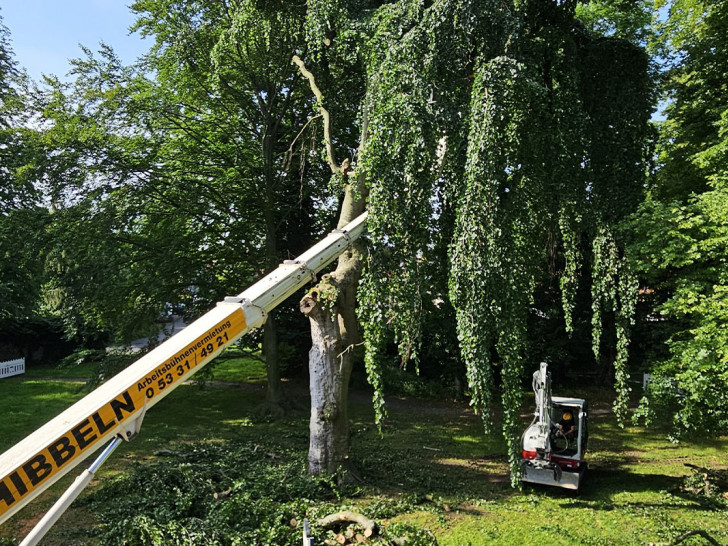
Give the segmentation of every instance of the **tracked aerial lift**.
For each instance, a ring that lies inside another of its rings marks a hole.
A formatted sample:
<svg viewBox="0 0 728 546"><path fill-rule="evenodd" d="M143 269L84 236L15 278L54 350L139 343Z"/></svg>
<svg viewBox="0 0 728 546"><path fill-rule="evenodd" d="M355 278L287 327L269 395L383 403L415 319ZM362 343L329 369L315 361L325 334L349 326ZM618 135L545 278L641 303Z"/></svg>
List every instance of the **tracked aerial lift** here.
<svg viewBox="0 0 728 546"><path fill-rule="evenodd" d="M106 448L90 467L82 473L19 546L36 545L93 477L94 473L121 442L130 440L138 433L146 411L207 364L245 333L263 325L270 311L310 281L315 280L316 273L332 262L364 231L366 212L340 230L336 230L295 260L286 261L274 271L239 295L227 298L215 308L166 341L50 421L0 456L0 525L106 443Z"/></svg>
<svg viewBox="0 0 728 546"><path fill-rule="evenodd" d="M555 486L578 491L588 464L584 459L587 447L588 435L587 418L588 412L587 403L584 399L557 397L551 397L551 380L546 363L541 363L539 371L534 372L532 384L535 393L536 407L534 419L522 436L522 457L521 461L522 481L527 482ZM575 430L572 435L568 435L557 425L567 411L571 414Z"/></svg>

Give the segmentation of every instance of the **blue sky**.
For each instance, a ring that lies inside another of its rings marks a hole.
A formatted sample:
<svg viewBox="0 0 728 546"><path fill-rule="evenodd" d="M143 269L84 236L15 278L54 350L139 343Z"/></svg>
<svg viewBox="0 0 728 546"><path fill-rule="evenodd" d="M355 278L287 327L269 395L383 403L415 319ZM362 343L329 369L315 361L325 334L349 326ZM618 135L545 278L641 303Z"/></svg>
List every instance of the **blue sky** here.
<svg viewBox="0 0 728 546"><path fill-rule="evenodd" d="M129 29L136 19L127 6L133 0L0 0L0 15L9 31L14 57L20 67L26 69L36 81L43 74L55 74L63 79L70 67L68 60L83 56L79 44L86 46L96 52L101 41L110 45L125 63L130 63L152 46L150 39L144 40L136 33L129 36Z"/></svg>

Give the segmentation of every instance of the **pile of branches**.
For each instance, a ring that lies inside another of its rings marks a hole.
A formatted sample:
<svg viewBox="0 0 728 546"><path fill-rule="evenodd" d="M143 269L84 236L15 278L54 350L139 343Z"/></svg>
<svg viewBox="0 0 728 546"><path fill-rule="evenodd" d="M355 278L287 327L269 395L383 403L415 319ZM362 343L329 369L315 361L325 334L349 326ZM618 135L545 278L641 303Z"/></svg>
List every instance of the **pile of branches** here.
<svg viewBox="0 0 728 546"><path fill-rule="evenodd" d="M693 470L692 474L686 477L680 486L680 491L689 495L728 502L728 469L712 469L699 466L688 463L684 464Z"/></svg>
<svg viewBox="0 0 728 546"><path fill-rule="evenodd" d="M132 546L196 546L200 544L227 546L254 544L262 546L300 546L304 532L302 522L311 520L310 535L317 544L353 544L429 546L437 544L430 532L416 526L396 523L384 528L366 516L350 511L342 505L343 499L356 492L355 486L338 483L335 477L314 477L306 475L305 452L271 444L265 445L233 440L223 444L202 442L180 447L178 451L162 450L155 452L153 461L134 465L125 473L107 481L85 500L102 525L96 531L100 544Z"/></svg>

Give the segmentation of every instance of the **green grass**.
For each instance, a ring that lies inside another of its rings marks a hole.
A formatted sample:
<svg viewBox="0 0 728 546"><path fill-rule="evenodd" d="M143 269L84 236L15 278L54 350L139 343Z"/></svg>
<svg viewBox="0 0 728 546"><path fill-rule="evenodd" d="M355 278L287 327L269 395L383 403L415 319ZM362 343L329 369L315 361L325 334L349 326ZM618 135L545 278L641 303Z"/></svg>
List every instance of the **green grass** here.
<svg viewBox="0 0 728 546"><path fill-rule="evenodd" d="M386 525L397 521L429 528L441 545L522 544L556 545L575 544L627 544L670 543L683 532L703 528L720 543L728 543L727 504L688 496L679 491L680 480L691 472L683 463L728 468L728 437L671 445L661 433L633 427L618 428L604 392L593 390L586 393L591 409L590 423L589 470L579 494L552 488L527 486L522 493L509 488L503 439L484 437L480 421L465 404L439 400L390 399L390 418L380 435L374 425L368 393L352 392L350 408L351 432L351 458L365 482L338 502L338 506L359 509ZM256 410L264 399L264 390L260 384L219 385L212 383L202 388L184 384L148 413L139 436L119 449L91 488L97 489L135 465L165 461L154 453L161 449L175 450L199 440L216 443L234 440L260 446L266 451L291 450L304 456L308 440L308 412L304 407L278 422L258 419ZM23 377L0 381L0 396L12 413L0 421L0 450L7 448L83 395L83 384L64 381L44 381ZM45 540L49 545L94 543L93 530L99 523L87 503L74 506ZM72 479L68 477L0 528L0 537L21 537ZM255 361L236 358L223 361L213 378L231 382L237 377L254 377ZM290 385L289 393L303 400L306 396L305 387ZM524 408L524 426L531 408L528 396ZM684 544L701 544L698 539Z"/></svg>
<svg viewBox="0 0 728 546"><path fill-rule="evenodd" d="M59 379L86 379L92 377L95 373L95 368L93 363L84 363L83 364L59 366L43 364L44 365L32 365L26 367L26 372L23 377L28 378Z"/></svg>
<svg viewBox="0 0 728 546"><path fill-rule="evenodd" d="M43 424L51 417L59 413L79 399L86 393L83 382L72 382L30 379L25 376L17 376L0 380L0 400L2 400L2 417L0 421L0 452L3 452Z"/></svg>
<svg viewBox="0 0 728 546"><path fill-rule="evenodd" d="M242 382L260 384L265 384L267 381L267 375L264 361L260 358L256 356L238 356L230 358L221 358L213 363L211 372L213 380L231 382Z"/></svg>
<svg viewBox="0 0 728 546"><path fill-rule="evenodd" d="M205 374L205 378L217 381L254 383L264 384L267 380L265 364L259 354L247 355L236 349L230 349L207 367L211 370ZM61 366L44 364L27 366L24 378L60 379L87 379L93 377L96 372L95 364L88 362L78 364L70 364Z"/></svg>

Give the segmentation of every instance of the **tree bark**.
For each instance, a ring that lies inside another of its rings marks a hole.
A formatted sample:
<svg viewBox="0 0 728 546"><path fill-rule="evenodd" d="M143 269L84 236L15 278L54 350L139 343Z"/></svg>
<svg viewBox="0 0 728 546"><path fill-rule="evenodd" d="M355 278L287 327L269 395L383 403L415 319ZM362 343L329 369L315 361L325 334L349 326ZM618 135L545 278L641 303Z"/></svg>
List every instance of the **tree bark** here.
<svg viewBox="0 0 728 546"><path fill-rule="evenodd" d="M261 413L275 417L283 416L286 410L286 401L281 379L280 366L278 355L278 338L275 311L271 311L268 315L264 326L262 347L266 365L267 379L266 400L260 409ZM277 243L277 236L273 216L267 206L264 214L266 225L266 271L271 271L276 267L278 262L276 249Z"/></svg>
<svg viewBox="0 0 728 546"><path fill-rule="evenodd" d="M308 293L301 302L301 311L308 316L311 322L312 347L309 353L310 393L311 397L310 440L308 460L308 472L315 475L332 474L345 464L348 456L348 418L347 407L348 384L352 368L352 359L346 355L342 355L342 340L340 324L333 305L323 297L321 291L338 291L335 280L326 275L316 288Z"/></svg>
<svg viewBox="0 0 728 546"><path fill-rule="evenodd" d="M275 176L274 147L275 140L273 136L277 131L278 121L269 115L271 109L266 109L266 126L265 135L262 141L263 171L265 183L264 190L263 215L266 236L265 243L265 262L266 272L273 271L279 263L278 248L278 235L275 199ZM279 417L284 415L286 411L286 402L281 379L280 366L278 351L278 337L274 311L271 311L266 320L263 333L263 342L262 347L265 359L267 379L266 399L259 412L274 417Z"/></svg>
<svg viewBox="0 0 728 546"><path fill-rule="evenodd" d="M356 289L361 274L362 254L359 244L355 243L340 256L336 270L332 274L323 276L320 283L305 295L301 302L301 311L309 317L311 325L312 347L309 353L310 387L311 403L308 473L313 475L333 474L342 469L349 470L348 389L354 361L354 347L361 342L356 313ZM339 230L364 211L365 195L363 181L359 180L347 188L338 225Z"/></svg>
<svg viewBox="0 0 728 546"><path fill-rule="evenodd" d="M266 367L267 381L266 397L262 412L273 417L277 417L282 416L285 412L285 399L282 386L278 353L278 344L277 327L274 315L272 311L268 316L265 323L263 334L263 347Z"/></svg>

